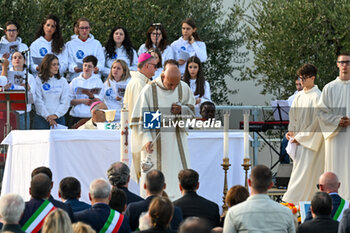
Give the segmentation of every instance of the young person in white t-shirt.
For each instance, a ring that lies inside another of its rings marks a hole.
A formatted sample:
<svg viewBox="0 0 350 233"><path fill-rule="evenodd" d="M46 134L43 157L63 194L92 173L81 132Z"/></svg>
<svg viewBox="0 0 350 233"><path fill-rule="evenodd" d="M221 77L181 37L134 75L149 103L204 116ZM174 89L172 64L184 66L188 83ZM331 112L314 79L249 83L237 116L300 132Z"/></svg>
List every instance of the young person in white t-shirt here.
<svg viewBox="0 0 350 233"><path fill-rule="evenodd" d="M68 55L68 59L69 63L68 67L69 73L69 80L72 81L76 77L78 77L83 70L81 66L83 62L83 59L87 56L92 55L96 57L98 61L95 70L94 68L94 73L100 76L100 72L102 72L104 68L105 62L105 58L102 46L100 42L94 38L94 36L90 33L91 29L91 25L89 19L85 18L79 18L76 22L76 26L78 31L78 35L73 35L71 40L66 44Z"/></svg>
<svg viewBox="0 0 350 233"><path fill-rule="evenodd" d="M103 84L100 77L97 75L95 75L95 71L99 68L97 66L98 62L96 57L92 55L88 55L83 60L83 72L77 77L73 79L69 85L70 87L70 92L71 104L72 108L69 113L70 119L68 124L69 128L82 119L86 119L91 118L90 105L94 102L103 100ZM101 91L91 90L96 88ZM85 90L81 89L84 88Z"/></svg>
<svg viewBox="0 0 350 233"><path fill-rule="evenodd" d="M68 110L70 104L69 91L69 87L66 79L61 77L59 71L59 64L58 57L53 54L47 54L43 59L39 67L39 71L38 75L36 79L36 85L34 101L35 106L36 110L36 114L34 118L33 129L50 129L50 127L56 127L58 124L65 125L65 120L64 116Z"/></svg>
<svg viewBox="0 0 350 233"><path fill-rule="evenodd" d="M173 49L175 54L175 58L179 63L180 67L179 68L182 74L184 74L187 61L184 57L188 57L197 56L201 62L205 62L207 59L207 52L205 43L201 41L198 35L197 30L195 23L192 19L188 18L182 22L182 37L172 43L171 46Z"/></svg>
<svg viewBox="0 0 350 233"><path fill-rule="evenodd" d="M148 28L146 42L140 46L139 50L138 51L138 55L142 55L140 54L145 53L150 49L155 48L159 49L162 59L162 65L163 67L165 61L176 58L174 56L174 52L172 48L169 44L167 40L167 34L163 26L161 25L153 24Z"/></svg>
<svg viewBox="0 0 350 233"><path fill-rule="evenodd" d="M205 80L202 64L198 57L194 56L188 59L184 76L184 82L186 82L190 87L195 97L196 101L195 110L198 117L200 116L199 108L201 103L208 101L211 101L211 96L210 87L209 83Z"/></svg>
<svg viewBox="0 0 350 233"><path fill-rule="evenodd" d="M110 35L109 33L109 38L105 46L105 56L106 62L103 74L104 76L108 76L110 72L111 66L115 59L119 59L124 60L128 66L129 70L137 71L137 66L138 56L131 42L129 34L127 30L124 27L118 26L111 30Z"/></svg>
<svg viewBox="0 0 350 233"><path fill-rule="evenodd" d="M65 46L61 31L59 19L56 15L50 15L45 18L40 27L36 35L36 39L30 46L31 65L30 68L32 73L36 75L39 69L40 62L37 60L43 59L45 55L50 53L54 54L58 57L59 63L59 73L63 76L65 71L67 70L68 64L68 55Z"/></svg>
<svg viewBox="0 0 350 233"><path fill-rule="evenodd" d="M120 121L120 112L123 105L123 100L126 88L126 86L130 80L131 76L127 65L124 60L118 59L113 62L111 68L110 72L104 84L104 101L108 108L109 109L116 109L115 121Z"/></svg>
<svg viewBox="0 0 350 233"><path fill-rule="evenodd" d="M17 111L18 115L18 126L19 130L30 129L30 114L32 107L33 102L35 93L35 78L29 72L28 74L28 81L27 85L28 95L28 103L26 107L27 112L27 116L25 116L25 111ZM21 72L21 77L26 77L26 72L25 59L24 55L20 52L14 52L12 55L12 67L8 70L11 71L16 71ZM25 90L26 85L25 84L25 78L20 84L18 78L16 82L15 78L12 84L9 79L8 82L6 86L5 85L5 90ZM9 62L2 62L3 74L5 70L7 70L9 66ZM25 120L25 118L27 123L26 125Z"/></svg>

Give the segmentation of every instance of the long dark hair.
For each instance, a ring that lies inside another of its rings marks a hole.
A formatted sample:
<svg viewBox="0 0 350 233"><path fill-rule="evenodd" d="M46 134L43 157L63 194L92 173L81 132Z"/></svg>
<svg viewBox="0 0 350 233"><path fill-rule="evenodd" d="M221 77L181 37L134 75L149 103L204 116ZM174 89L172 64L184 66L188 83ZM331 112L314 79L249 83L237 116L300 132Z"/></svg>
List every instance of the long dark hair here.
<svg viewBox="0 0 350 233"><path fill-rule="evenodd" d="M181 26L185 23L192 27L193 29L197 28L193 19L189 18L186 19L181 22ZM197 32L197 29L196 31L192 33L192 35L196 41L201 41Z"/></svg>
<svg viewBox="0 0 350 233"><path fill-rule="evenodd" d="M42 81L42 83L44 83L48 81L51 77L50 71L51 65L53 61L53 60L57 59L58 61L58 57L56 55L52 54L47 54L43 59L40 65L39 66L40 70L38 74L38 76ZM56 78L59 79L61 78L59 72L53 76Z"/></svg>
<svg viewBox="0 0 350 233"><path fill-rule="evenodd" d="M162 35L162 39L159 43L158 49L162 52L166 49L168 45L167 38L167 34L163 26L161 25L160 24L157 28L158 29L159 29ZM153 44L151 39L151 35L154 30L156 30L156 28L154 25L152 25L148 28L147 32L147 36L146 40L145 45L147 49L148 50L152 48L153 48Z"/></svg>
<svg viewBox="0 0 350 233"><path fill-rule="evenodd" d="M119 29L122 29L124 33L124 39L122 43L125 49L130 62L130 66L132 64L134 56L134 48L131 42L128 32L124 27L118 26L114 28L110 32L108 40L105 47L106 49L107 57L112 58L116 55L115 50L116 47L115 42L113 38L114 32Z"/></svg>
<svg viewBox="0 0 350 233"><path fill-rule="evenodd" d="M58 17L54 15L48 15L43 21L38 31L37 31L35 39L39 38L41 36L45 37L45 33L43 28L47 21L48 20L52 19L51 20L55 21L56 25L55 33L53 34L52 38L52 42L51 49L53 53L59 54L63 51L65 44L64 46L64 41L62 35Z"/></svg>
<svg viewBox="0 0 350 233"><path fill-rule="evenodd" d="M191 77L189 72L188 69L189 64L193 62L197 64L198 64L198 71L196 81L196 89L194 93L194 95L198 95L201 97L204 95L205 89L204 90L205 85L205 81L203 69L202 64L199 58L195 56L191 56L187 61L186 67L184 75L184 82L186 82L190 87L190 81Z"/></svg>

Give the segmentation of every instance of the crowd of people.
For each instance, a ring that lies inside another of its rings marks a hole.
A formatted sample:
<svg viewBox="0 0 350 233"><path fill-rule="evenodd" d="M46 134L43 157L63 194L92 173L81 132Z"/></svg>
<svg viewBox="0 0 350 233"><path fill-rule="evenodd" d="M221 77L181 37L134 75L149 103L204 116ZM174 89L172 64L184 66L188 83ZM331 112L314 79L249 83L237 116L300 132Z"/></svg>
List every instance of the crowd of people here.
<svg viewBox="0 0 350 233"><path fill-rule="evenodd" d="M152 24L147 30L145 43L136 52L126 28L117 26L112 29L104 47L91 33L91 24L88 18L81 17L74 23L74 33L66 44L62 36L62 26L58 17L49 14L42 22L31 45L24 44L20 36L20 25L14 21L7 21L4 29L5 35L1 38L0 47L8 47L8 51L0 55L2 59L2 76L8 79L0 85L6 90L22 90L26 88L29 94L27 110L27 116L24 118L24 112L19 112L18 129L49 129L61 124L74 129L79 121L91 118L90 108L92 103L98 101L104 102L108 108L116 110L115 120L120 121L120 109L125 106L124 95L129 82L134 79L143 78L146 83L160 76L167 61L176 61L184 80L189 85L196 100L196 109L197 117L200 117L199 108L201 103L211 100L209 83L205 80L202 65L207 59L207 52L205 43L200 40L195 22L189 18L181 22L182 36L171 44L167 41L167 34L163 25L159 24ZM132 95L138 95L142 87L132 89ZM133 110L133 101L127 104L130 115ZM20 75L28 78L27 84L24 77L20 81L16 81ZM34 103L35 114L29 114L32 108ZM150 54L152 59L144 55ZM24 119L28 119L25 125Z"/></svg>
<svg viewBox="0 0 350 233"><path fill-rule="evenodd" d="M144 188L147 194L145 199L129 190L130 170L126 164L121 162L115 162L105 171L108 179L98 178L90 182L89 193L90 204L80 200L81 188L80 181L73 177L64 177L59 184L54 184L51 179L54 175L48 167L39 167L33 170L31 176L30 191L31 199L25 202L20 195L12 193L4 194L0 199L0 215L2 232L12 232L16 233L31 232L54 233L133 232L156 233L202 233L263 232L338 232L342 233L349 232L350 209L345 210L340 216L337 210L342 204L337 199L336 193L340 183L334 173L328 172L321 175L320 180L323 184L319 191L314 193L307 218L303 224L299 225L290 209L272 200L268 195L268 191L273 185L271 169L263 165L257 165L252 170L248 182L250 193L245 187L238 185L231 187L227 193L225 201L229 209L220 217L219 208L217 204L198 194L199 184L199 175L194 169L183 169L178 174L178 187L181 192L181 198L171 201L166 192L168 188L164 175L160 170L154 169L147 173ZM54 185L58 185L58 196L61 200L54 199L51 192Z"/></svg>

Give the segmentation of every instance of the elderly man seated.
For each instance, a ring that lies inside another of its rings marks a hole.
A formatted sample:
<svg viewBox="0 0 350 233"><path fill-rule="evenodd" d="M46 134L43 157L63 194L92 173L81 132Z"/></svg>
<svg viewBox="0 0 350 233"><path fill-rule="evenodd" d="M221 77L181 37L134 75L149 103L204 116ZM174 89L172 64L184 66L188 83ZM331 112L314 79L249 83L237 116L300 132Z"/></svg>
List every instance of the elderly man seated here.
<svg viewBox="0 0 350 233"><path fill-rule="evenodd" d="M101 101L97 101L93 103L92 103L90 108L91 114L92 117L82 125L81 126L77 126L78 129L97 129L97 122L104 122L106 121L105 112L102 110L106 110L108 109L106 105ZM77 125L79 123L78 121Z"/></svg>

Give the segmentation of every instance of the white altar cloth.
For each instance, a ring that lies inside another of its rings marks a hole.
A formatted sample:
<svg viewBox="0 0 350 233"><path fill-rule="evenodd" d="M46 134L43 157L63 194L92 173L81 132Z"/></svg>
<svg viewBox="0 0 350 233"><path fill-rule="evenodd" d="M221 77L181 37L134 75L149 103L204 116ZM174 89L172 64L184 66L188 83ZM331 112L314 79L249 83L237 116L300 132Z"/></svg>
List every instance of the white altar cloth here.
<svg viewBox="0 0 350 233"><path fill-rule="evenodd" d="M81 183L82 192L80 199L90 204L88 197L89 184L92 180L101 177L107 179L106 172L110 165L115 161L119 161L120 143L120 138L119 131L103 130L31 130L22 131L18 130L14 130L3 140L2 144L8 144L9 146L2 185L2 190L1 195L8 193L18 193L26 200L30 199L29 190L32 169L41 166L47 166L52 170L54 184L51 193L54 198L58 199L58 188L60 180L68 176L76 177ZM223 132L190 131L188 138L188 142L190 153L190 162L191 168L197 171L200 177L200 185L198 193L222 206L224 175L221 165L223 152ZM229 155L231 166L228 172L228 187L238 184L244 185L244 172L241 165L243 160L243 131L229 132ZM132 191L139 193L138 187L134 181L129 188Z"/></svg>

